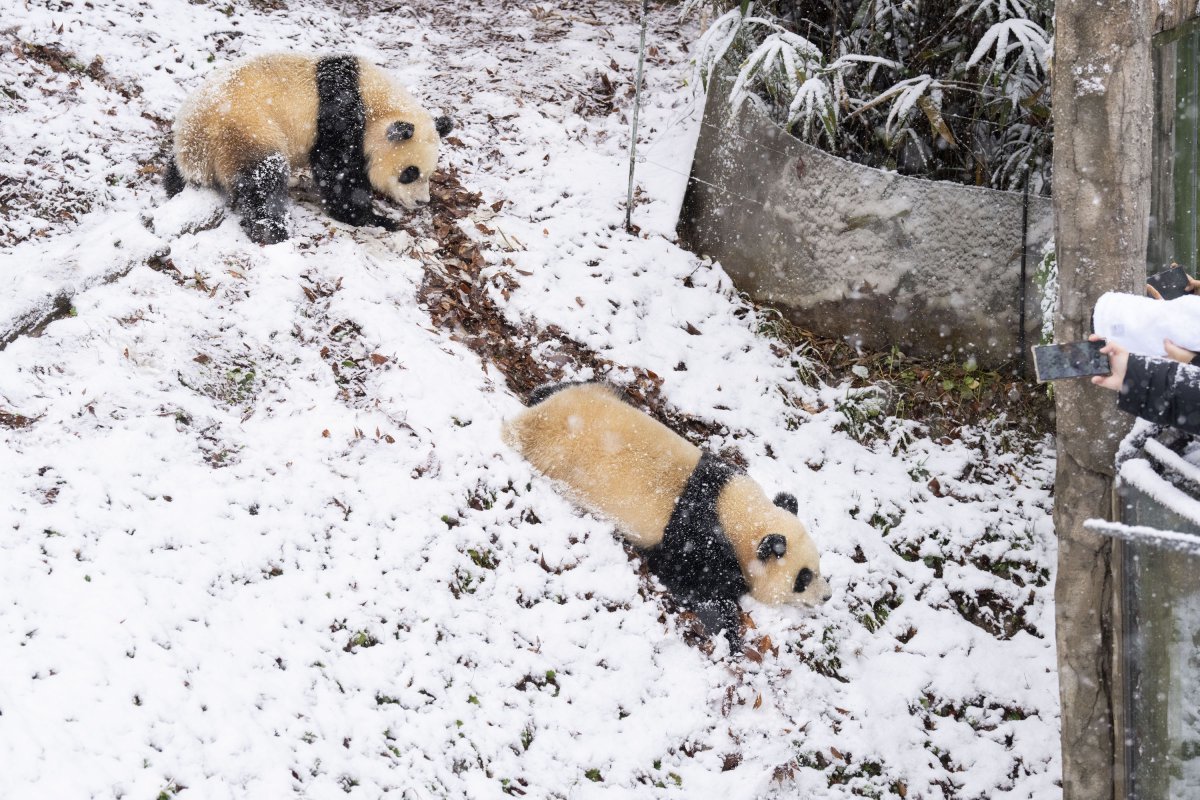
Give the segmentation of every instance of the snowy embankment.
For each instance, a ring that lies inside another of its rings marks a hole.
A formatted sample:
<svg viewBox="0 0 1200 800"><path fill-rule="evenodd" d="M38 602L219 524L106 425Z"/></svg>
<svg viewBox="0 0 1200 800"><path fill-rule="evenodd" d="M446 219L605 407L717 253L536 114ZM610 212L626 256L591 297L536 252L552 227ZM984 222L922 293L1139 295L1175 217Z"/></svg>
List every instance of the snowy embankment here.
<svg viewBox="0 0 1200 800"><path fill-rule="evenodd" d="M666 7L653 12L635 237L621 230L638 3L462 7L451 4L192 3L115 1L16 7L0 58L5 125L2 331L25 327L69 300L70 312L0 351L0 436L0 797L601 797L1035 797L1059 797L1048 451L997 424L933 442L914 424L864 415L864 394L807 381L804 359L768 336L771 319L745 306L722 271L675 246L671 232L699 120L685 49L696 34ZM499 441L500 421L520 406L510 389L536 378L600 373L633 385L702 444L738 452L767 491L791 490L822 551L836 597L816 613L744 604L754 624L745 656L700 646L638 571L608 523L582 514ZM324 50L349 46L395 72L432 106L456 118L441 206L405 218L409 230L345 229L295 201L292 240L266 248L250 244L233 219L213 220L213 196L191 189L167 205L151 174L175 106L215 63L267 49Z"/></svg>

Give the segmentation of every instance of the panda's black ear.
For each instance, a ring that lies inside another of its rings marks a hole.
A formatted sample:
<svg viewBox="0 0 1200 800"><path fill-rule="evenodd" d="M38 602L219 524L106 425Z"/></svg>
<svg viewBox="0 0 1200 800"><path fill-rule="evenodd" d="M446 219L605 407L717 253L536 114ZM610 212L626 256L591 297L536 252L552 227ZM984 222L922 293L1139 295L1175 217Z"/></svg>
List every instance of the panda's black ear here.
<svg viewBox="0 0 1200 800"><path fill-rule="evenodd" d="M453 123L450 117L446 116L439 116L434 121L436 131L440 137L445 137L453 128Z"/></svg>
<svg viewBox="0 0 1200 800"><path fill-rule="evenodd" d="M774 497L773 502L774 505L787 511L794 515L798 515L798 502L794 495L786 492L780 492Z"/></svg>
<svg viewBox="0 0 1200 800"><path fill-rule="evenodd" d="M786 554L787 546L787 538L780 534L769 534L762 539L759 544L757 550L757 557L761 560L766 560L770 558L781 558Z"/></svg>
<svg viewBox="0 0 1200 800"><path fill-rule="evenodd" d="M414 136L415 128L412 123L405 121L397 121L390 124L387 130L386 134L388 141L397 142L407 140Z"/></svg>

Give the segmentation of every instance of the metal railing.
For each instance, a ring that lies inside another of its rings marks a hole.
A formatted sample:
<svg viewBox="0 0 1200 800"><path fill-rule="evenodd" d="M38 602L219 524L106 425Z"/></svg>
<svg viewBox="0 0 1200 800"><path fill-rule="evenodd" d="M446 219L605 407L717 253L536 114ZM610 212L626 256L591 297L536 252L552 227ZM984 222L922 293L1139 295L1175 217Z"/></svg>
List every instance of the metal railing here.
<svg viewBox="0 0 1200 800"><path fill-rule="evenodd" d="M1178 798L1200 798L1200 465L1200 451L1189 438L1170 431L1155 438L1145 437L1124 448L1118 463L1119 523L1090 521L1087 529L1120 540L1116 550L1120 616L1114 648L1120 685L1114 701L1119 705L1114 716L1125 730L1117 748L1123 751L1123 795L1131 800L1174 800Z"/></svg>

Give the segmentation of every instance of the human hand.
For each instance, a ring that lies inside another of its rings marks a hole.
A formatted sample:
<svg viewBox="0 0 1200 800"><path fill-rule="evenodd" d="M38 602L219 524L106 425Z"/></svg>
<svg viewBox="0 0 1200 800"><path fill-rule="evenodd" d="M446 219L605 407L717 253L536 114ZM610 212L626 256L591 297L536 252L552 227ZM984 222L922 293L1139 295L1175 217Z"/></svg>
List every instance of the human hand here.
<svg viewBox="0 0 1200 800"><path fill-rule="evenodd" d="M1175 344L1169 339L1164 339L1164 348L1168 356L1173 359L1182 363L1190 364L1196 353L1181 347Z"/></svg>
<svg viewBox="0 0 1200 800"><path fill-rule="evenodd" d="M1100 352L1108 356L1110 365L1110 374L1105 376L1092 376L1091 383L1115 391L1119 391L1123 383L1127 367L1129 351L1114 342L1109 341L1105 346L1101 348ZM1104 338L1096 334L1091 334L1088 341L1096 341Z"/></svg>
<svg viewBox="0 0 1200 800"><path fill-rule="evenodd" d="M1187 282L1187 286L1184 291L1193 294L1200 294L1200 280L1186 275ZM1148 283L1145 286L1146 293L1153 299L1162 300L1164 299L1159 291L1152 285Z"/></svg>

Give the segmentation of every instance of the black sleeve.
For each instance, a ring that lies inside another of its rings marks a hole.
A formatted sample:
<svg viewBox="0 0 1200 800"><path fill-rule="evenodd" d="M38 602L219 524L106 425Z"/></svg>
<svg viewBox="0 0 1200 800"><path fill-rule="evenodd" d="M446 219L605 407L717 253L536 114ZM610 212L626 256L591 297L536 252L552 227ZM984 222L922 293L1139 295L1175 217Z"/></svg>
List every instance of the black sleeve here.
<svg viewBox="0 0 1200 800"><path fill-rule="evenodd" d="M1200 366L1185 365L1175 361L1130 354L1124 381L1120 391L1118 406L1121 410L1158 424L1172 426L1189 433L1200 434Z"/></svg>

